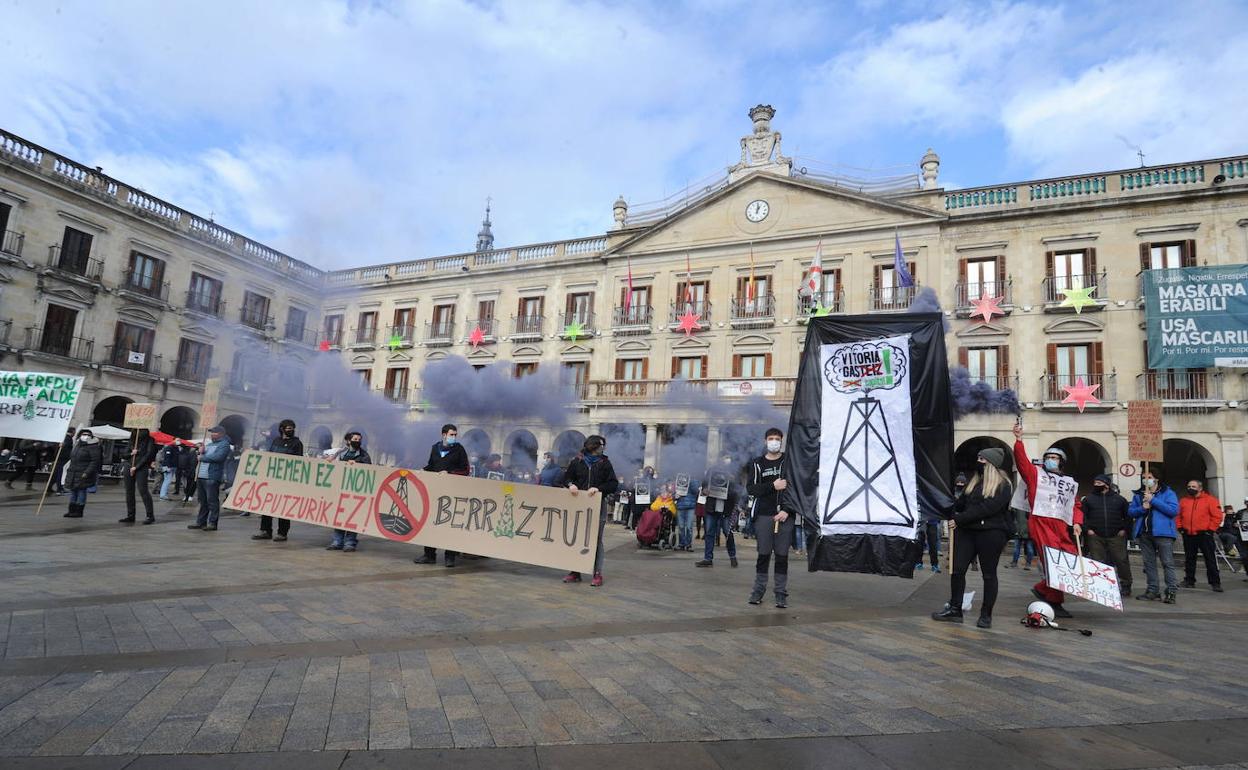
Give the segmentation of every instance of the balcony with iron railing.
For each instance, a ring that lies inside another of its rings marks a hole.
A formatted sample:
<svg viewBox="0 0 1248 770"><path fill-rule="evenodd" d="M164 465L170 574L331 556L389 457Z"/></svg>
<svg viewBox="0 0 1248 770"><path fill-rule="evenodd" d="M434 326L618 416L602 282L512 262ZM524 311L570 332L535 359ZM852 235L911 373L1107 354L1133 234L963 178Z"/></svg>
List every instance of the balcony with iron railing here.
<svg viewBox="0 0 1248 770"><path fill-rule="evenodd" d="M844 312L844 290L831 290L804 296L798 295L796 308L797 318L801 320L816 315Z"/></svg>
<svg viewBox="0 0 1248 770"><path fill-rule="evenodd" d="M275 321L274 317L261 310L254 308L244 307L240 309L240 323L245 326L251 329L262 332L270 330L274 328Z"/></svg>
<svg viewBox="0 0 1248 770"><path fill-rule="evenodd" d="M1223 375L1219 372L1177 369L1173 370L1150 370L1136 375L1137 397L1144 400L1162 400L1164 408L1184 408L1197 407L1216 408L1224 405Z"/></svg>
<svg viewBox="0 0 1248 770"><path fill-rule="evenodd" d="M966 282L962 281L955 283L955 311L959 317L969 317L974 311L976 302L982 299L995 298L999 300L999 307L1007 316L1013 308L1012 285L1012 279L1007 279L1003 281Z"/></svg>
<svg viewBox="0 0 1248 770"><path fill-rule="evenodd" d="M732 326L740 328L770 326L775 324L775 316L776 304L774 295L769 293L752 298L740 297L735 297L731 300L730 315L730 322Z"/></svg>
<svg viewBox="0 0 1248 770"><path fill-rule="evenodd" d="M411 390L405 387L389 386L376 388L375 393L389 401L398 404L410 404Z"/></svg>
<svg viewBox="0 0 1248 770"><path fill-rule="evenodd" d="M317 336L317 329L295 325L289 323L284 327L281 342L289 344L312 346Z"/></svg>
<svg viewBox="0 0 1248 770"><path fill-rule="evenodd" d="M536 341L542 338L544 331L544 316L532 315L512 316L511 326L512 330L510 337L512 342L525 341Z"/></svg>
<svg viewBox="0 0 1248 770"><path fill-rule="evenodd" d="M712 303L706 300L690 301L674 302L669 304L669 312L668 327L674 330L679 328L682 317L691 312L695 315L702 330L709 330L712 319Z"/></svg>
<svg viewBox="0 0 1248 770"><path fill-rule="evenodd" d="M105 354L100 363L105 366L115 369L156 376L161 376L161 356L153 354L149 351L135 351L128 348L109 344L105 349Z"/></svg>
<svg viewBox="0 0 1248 770"><path fill-rule="evenodd" d="M24 241L25 237L24 233L10 230L5 230L0 233L0 254L8 255L20 258L24 247Z"/></svg>
<svg viewBox="0 0 1248 770"><path fill-rule="evenodd" d="M1074 304L1070 298L1070 291L1092 289L1087 296L1094 302L1079 307L1080 312L1103 310L1108 303L1108 281L1106 272L1063 276L1049 276L1043 279L1042 287L1045 312L1075 312Z"/></svg>
<svg viewBox="0 0 1248 770"><path fill-rule="evenodd" d="M197 360L186 360L178 359L173 362L172 373L171 377L176 380L189 383L204 384L209 376L209 367L203 365Z"/></svg>
<svg viewBox="0 0 1248 770"><path fill-rule="evenodd" d="M579 333L576 338L591 337L596 333L596 321L595 312L588 310L579 310L581 311L565 312L560 315L560 322L559 335L564 338L570 338L569 330L575 330L572 325L576 323Z"/></svg>
<svg viewBox="0 0 1248 770"><path fill-rule="evenodd" d="M40 353L74 359L83 362L92 362L94 358L94 340L65 334L61 329L48 330L38 327L27 327L24 350L34 353Z"/></svg>
<svg viewBox="0 0 1248 770"><path fill-rule="evenodd" d="M641 334L648 333L653 320L653 306L633 304L628 306L614 306L612 329L615 334Z"/></svg>
<svg viewBox="0 0 1248 770"><path fill-rule="evenodd" d="M470 337L474 330L479 329L481 334L480 343L492 343L497 340L499 323L498 320L492 317L483 318L469 319L466 326Z"/></svg>
<svg viewBox="0 0 1248 770"><path fill-rule="evenodd" d="M60 275L96 283L100 282L103 273L104 265L103 261L79 255L73 255L64 253L60 244L49 246L48 267Z"/></svg>
<svg viewBox="0 0 1248 770"><path fill-rule="evenodd" d="M769 377L765 378L745 378L755 382L762 381L775 383L775 395L757 395L744 393L736 385L742 382L742 378L711 378L691 380L595 380L585 383L583 400L602 404L621 403L631 404L666 403L670 393L679 389L690 389L696 392L710 393L726 399L761 397L778 404L791 403L796 388L796 377ZM734 387L720 388L721 383L731 383Z"/></svg>
<svg viewBox="0 0 1248 770"><path fill-rule="evenodd" d="M317 344L319 348L325 348L340 349L343 347L344 329L340 327L329 331L321 331L317 338Z"/></svg>
<svg viewBox="0 0 1248 770"><path fill-rule="evenodd" d="M9 346L12 327L12 319L0 319L0 345Z"/></svg>
<svg viewBox="0 0 1248 770"><path fill-rule="evenodd" d="M169 282L161 282L152 274L128 269L123 274L122 281L117 288L118 292L133 299L146 300L151 300L159 304L167 303L170 287Z"/></svg>
<svg viewBox="0 0 1248 770"><path fill-rule="evenodd" d="M219 318L223 315L226 302L218 296L202 292L196 292L188 290L185 295L185 309L190 312L212 317Z"/></svg>
<svg viewBox="0 0 1248 770"><path fill-rule="evenodd" d="M455 324L453 320L442 320L440 321L431 321L426 324L426 332L425 344L428 346L448 346L454 344Z"/></svg>
<svg viewBox="0 0 1248 770"><path fill-rule="evenodd" d="M983 383L994 390L998 391L1005 390L1012 390L1021 400L1021 394L1020 390L1021 382L1019 375L979 375L973 374L968 378L972 384L979 383Z"/></svg>
<svg viewBox="0 0 1248 770"><path fill-rule="evenodd" d="M1077 408L1074 403L1062 403L1068 396L1067 387L1076 387L1081 381L1086 386L1099 386L1092 395L1102 403L1096 404L1088 401L1085 410L1106 410L1114 408L1117 398L1116 373L1071 374L1045 374L1040 378L1041 400L1044 408L1054 410L1073 410Z"/></svg>
<svg viewBox="0 0 1248 770"><path fill-rule="evenodd" d="M869 307L870 311L889 312L896 312L908 310L921 288L917 282L914 286L907 287L897 286L872 286L869 291Z"/></svg>
<svg viewBox="0 0 1248 770"><path fill-rule="evenodd" d="M385 339L384 343L386 347L392 350L403 348L409 348L414 346L416 342L416 327L413 325L391 325L386 328Z"/></svg>
<svg viewBox="0 0 1248 770"><path fill-rule="evenodd" d="M349 347L354 349L371 348L376 347L377 343L378 331L377 327L373 326L365 326L352 328L349 338Z"/></svg>

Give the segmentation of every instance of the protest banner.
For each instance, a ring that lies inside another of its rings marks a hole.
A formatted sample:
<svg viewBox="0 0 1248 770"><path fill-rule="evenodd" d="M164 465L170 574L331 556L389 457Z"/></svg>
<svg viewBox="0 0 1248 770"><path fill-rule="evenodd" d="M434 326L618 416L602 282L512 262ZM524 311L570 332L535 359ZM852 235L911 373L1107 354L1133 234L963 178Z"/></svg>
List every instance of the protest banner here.
<svg viewBox="0 0 1248 770"><path fill-rule="evenodd" d="M1218 367L1248 367L1248 264L1230 264L1215 266L1144 270L1142 284L1147 333L1148 368L1152 370Z"/></svg>
<svg viewBox="0 0 1248 770"><path fill-rule="evenodd" d="M1137 400L1128 402L1128 458L1149 462L1161 462L1163 458L1163 403L1159 400Z"/></svg>
<svg viewBox="0 0 1248 770"><path fill-rule="evenodd" d="M0 375L0 436L31 439L58 443L62 441L70 424L83 382L83 377L48 373L2 371Z"/></svg>
<svg viewBox="0 0 1248 770"><path fill-rule="evenodd" d="M243 454L226 507L385 539L571 571L592 571L600 523L601 497L555 488L373 465L354 464L250 450Z"/></svg>
<svg viewBox="0 0 1248 770"><path fill-rule="evenodd" d="M1121 611L1123 610L1120 587L1116 569L1112 566L1051 547L1045 547L1047 584L1052 588Z"/></svg>
<svg viewBox="0 0 1248 770"><path fill-rule="evenodd" d="M218 416L218 407L221 381L219 377L210 377L205 382L203 398L200 412L203 431L216 425Z"/></svg>
<svg viewBox="0 0 1248 770"><path fill-rule="evenodd" d="M157 405L146 403L131 403L126 405L123 423L123 427L129 429L146 429L153 430L157 428Z"/></svg>

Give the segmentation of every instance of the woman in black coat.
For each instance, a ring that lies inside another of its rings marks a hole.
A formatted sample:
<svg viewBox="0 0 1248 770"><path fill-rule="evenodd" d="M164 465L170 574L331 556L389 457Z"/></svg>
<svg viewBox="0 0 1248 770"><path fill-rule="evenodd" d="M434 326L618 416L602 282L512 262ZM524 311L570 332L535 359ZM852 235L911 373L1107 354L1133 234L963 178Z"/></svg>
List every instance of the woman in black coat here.
<svg viewBox="0 0 1248 770"><path fill-rule="evenodd" d="M146 516L143 524L150 524L154 523L153 502L149 481L151 467L157 456L157 448L147 429L138 429L132 448L129 469L123 478L127 515L118 521L122 523L133 523L136 519L136 487L143 501Z"/></svg>
<svg viewBox="0 0 1248 770"><path fill-rule="evenodd" d="M978 455L979 469L955 502L953 545L953 560L950 601L943 610L932 614L934 620L961 623L963 619L962 603L966 584L966 572L973 561L978 560L984 585L981 611L977 627L991 628L992 612L998 592L997 567L1010 532L1009 505L1013 492L1010 480L1001 470L1006 458L1005 449L991 447L980 451Z"/></svg>
<svg viewBox="0 0 1248 770"><path fill-rule="evenodd" d="M605 453L606 441L601 435L591 435L584 443L581 455L571 461L566 471L566 487L576 493L587 489L589 497L600 500L599 510L600 516L593 575L591 586L598 587L603 584L602 570L604 555L603 536L608 514L607 497L618 490L618 482L615 471ZM562 579L566 583L581 583L581 573L572 571Z"/></svg>
<svg viewBox="0 0 1248 770"><path fill-rule="evenodd" d="M25 475L26 490L32 490L35 474L41 463L44 446L42 442L31 440L22 442L20 446L20 458L15 469L5 485L8 489L13 489L13 482Z"/></svg>
<svg viewBox="0 0 1248 770"><path fill-rule="evenodd" d="M84 428L78 432L66 471L65 487L70 490L69 510L63 517L70 518L82 518L89 489L94 489L98 482L102 466L102 448L98 440L89 429Z"/></svg>

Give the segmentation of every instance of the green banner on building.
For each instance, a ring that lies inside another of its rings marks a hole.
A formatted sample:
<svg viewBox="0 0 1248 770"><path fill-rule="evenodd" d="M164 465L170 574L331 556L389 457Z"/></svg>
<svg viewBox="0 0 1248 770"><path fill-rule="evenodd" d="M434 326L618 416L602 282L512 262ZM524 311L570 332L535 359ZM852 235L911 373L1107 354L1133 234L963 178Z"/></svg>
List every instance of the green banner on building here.
<svg viewBox="0 0 1248 770"><path fill-rule="evenodd" d="M1148 350L1148 368L1153 369L1174 369L1218 367L1248 367L1248 263L1216 266L1151 270L1143 272L1143 295L1145 303Z"/></svg>

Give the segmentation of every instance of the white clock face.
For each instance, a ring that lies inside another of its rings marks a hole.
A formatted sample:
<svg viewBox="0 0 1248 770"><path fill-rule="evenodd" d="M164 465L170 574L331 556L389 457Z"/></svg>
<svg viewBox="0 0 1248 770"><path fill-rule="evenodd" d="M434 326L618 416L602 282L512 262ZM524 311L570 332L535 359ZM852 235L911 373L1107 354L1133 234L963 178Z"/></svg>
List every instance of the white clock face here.
<svg viewBox="0 0 1248 770"><path fill-rule="evenodd" d="M754 200L747 205L745 213L748 220L755 223L763 221L769 215L769 204L763 200Z"/></svg>

